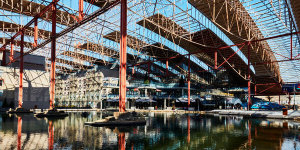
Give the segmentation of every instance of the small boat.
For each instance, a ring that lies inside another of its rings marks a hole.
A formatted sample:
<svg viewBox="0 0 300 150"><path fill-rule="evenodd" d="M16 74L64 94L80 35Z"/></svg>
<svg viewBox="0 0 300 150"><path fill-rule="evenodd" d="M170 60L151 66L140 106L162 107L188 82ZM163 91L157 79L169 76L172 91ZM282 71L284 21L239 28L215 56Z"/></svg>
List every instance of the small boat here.
<svg viewBox="0 0 300 150"><path fill-rule="evenodd" d="M6 112L12 114L23 113L32 113L34 112L28 109L22 108L16 108L15 110L11 109L10 109Z"/></svg>
<svg viewBox="0 0 300 150"><path fill-rule="evenodd" d="M146 125L146 120L142 119L140 120L127 120L129 121L125 120L119 121L120 120L112 121L104 121L102 122L103 121L89 122L85 122L85 125L89 125L98 127L107 126L141 126Z"/></svg>
<svg viewBox="0 0 300 150"><path fill-rule="evenodd" d="M46 111L48 112L44 112L35 114L35 117L40 118L45 118L43 117L50 118L63 118L68 116L68 113L66 113L63 111L51 110Z"/></svg>
<svg viewBox="0 0 300 150"><path fill-rule="evenodd" d="M131 112L126 112L128 113L123 113L116 117L114 116L109 116L104 119L101 119L94 122L85 122L85 125L89 125L98 127L105 126L138 126L142 126L146 125L146 121L144 117L142 117L135 112L129 113Z"/></svg>

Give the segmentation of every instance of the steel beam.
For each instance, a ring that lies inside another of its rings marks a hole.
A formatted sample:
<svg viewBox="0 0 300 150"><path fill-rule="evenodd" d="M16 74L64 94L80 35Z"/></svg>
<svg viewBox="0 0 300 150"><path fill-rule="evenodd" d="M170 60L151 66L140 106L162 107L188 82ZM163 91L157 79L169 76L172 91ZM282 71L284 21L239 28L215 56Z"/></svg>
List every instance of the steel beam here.
<svg viewBox="0 0 300 150"><path fill-rule="evenodd" d="M264 86L268 85L281 84L279 83L266 83L262 84L255 84L258 85L266 85Z"/></svg>
<svg viewBox="0 0 300 150"><path fill-rule="evenodd" d="M270 86L267 88L259 92L258 94L260 94L272 88L278 84L273 84L275 85Z"/></svg>
<svg viewBox="0 0 300 150"><path fill-rule="evenodd" d="M12 43L11 42L9 38L1 37L0 38L0 44L10 43L8 42ZM24 47L27 48L33 48L34 43L26 42L24 40L23 44L24 42ZM15 40L13 41L14 45L15 46L19 46L20 48L21 42L22 41ZM24 37L26 35L24 32Z"/></svg>
<svg viewBox="0 0 300 150"><path fill-rule="evenodd" d="M22 28L23 27L19 24L16 24L3 21L0 21L0 30L4 32L16 33L19 32ZM51 35L52 34L48 31L39 29L39 38L46 39L48 39ZM34 29L35 28L29 27L24 30L24 34L28 36L32 36L33 38L34 34Z"/></svg>
<svg viewBox="0 0 300 150"><path fill-rule="evenodd" d="M7 0L3 1L3 0L1 2L0 9L28 16L35 17L35 15L40 13L43 8L47 7L47 6L34 2L36 1L28 0ZM78 17L73 15L72 16L71 11L64 11L58 10L57 13L57 23L64 25L69 26L75 23L77 18L75 17ZM51 12L49 12L44 15L40 15L42 16L38 17L46 21L51 22L51 18L48 16L51 16ZM66 10L70 10L62 5L61 4L62 9ZM59 0L55 1L57 2Z"/></svg>
<svg viewBox="0 0 300 150"><path fill-rule="evenodd" d="M83 0L79 0L79 13L78 22L80 22L82 20L84 15L83 14Z"/></svg>
<svg viewBox="0 0 300 150"><path fill-rule="evenodd" d="M53 3L52 10L52 28L51 45L51 61L50 78L50 104L49 108L52 109L53 109L53 104L55 96L55 67L56 49L56 10L56 3ZM55 0L52 1L55 2Z"/></svg>
<svg viewBox="0 0 300 150"><path fill-rule="evenodd" d="M246 45L244 44L236 51L226 59L225 59L225 61L223 61L219 66L217 66L217 69L220 68L224 64L229 61L229 59L230 59L235 55ZM217 63L215 65L217 65ZM217 57L217 56L214 56ZM215 54L215 55L217 55Z"/></svg>
<svg viewBox="0 0 300 150"><path fill-rule="evenodd" d="M120 0L112 2L110 5L109 5L93 13L82 20L82 21L75 24L67 28L56 34L56 38L58 38L72 31L86 23L100 15L106 12L110 9L114 7L120 3ZM35 51L40 48L44 47L45 46L49 43L51 43L52 39L51 38L41 43L36 47L33 48L25 53L24 55L27 55ZM45 8L41 11L42 12L34 17L38 17L37 18L47 11L53 3L52 3L47 6L47 9ZM28 27L32 24L32 21L30 21L27 25L20 29L24 29ZM17 57L17 58L7 64L10 64L14 62L19 59L21 58L19 57ZM21 33L17 33L11 40L11 41L20 34ZM0 49L0 51L2 51L6 48L2 46ZM55 1L57 2L59 0Z"/></svg>
<svg viewBox="0 0 300 150"><path fill-rule="evenodd" d="M124 112L126 111L125 107L126 93L126 76L127 52L127 0L121 0L121 25L120 30L121 30L120 49L120 62L119 85L119 112Z"/></svg>
<svg viewBox="0 0 300 150"><path fill-rule="evenodd" d="M225 49L236 46L240 46L244 44L247 44L249 42L254 43L258 42L265 41L272 39L283 37L293 35L300 34L300 30L299 32L295 32L283 34L269 37L255 40L252 40L236 44L226 46L222 46L218 48L220 50Z"/></svg>
<svg viewBox="0 0 300 150"><path fill-rule="evenodd" d="M52 2L47 6L43 8L40 12L41 13L36 14L33 19L28 22L25 26L21 28L19 32L18 32L13 36L12 36L10 40L1 46L3 47L0 48L0 52L1 51L5 50L6 45L12 41L17 37L22 34L24 34L25 29L29 28L29 26L33 24L36 19L39 18L49 10L52 6L52 5L56 4L59 0L53 0L53 2Z"/></svg>

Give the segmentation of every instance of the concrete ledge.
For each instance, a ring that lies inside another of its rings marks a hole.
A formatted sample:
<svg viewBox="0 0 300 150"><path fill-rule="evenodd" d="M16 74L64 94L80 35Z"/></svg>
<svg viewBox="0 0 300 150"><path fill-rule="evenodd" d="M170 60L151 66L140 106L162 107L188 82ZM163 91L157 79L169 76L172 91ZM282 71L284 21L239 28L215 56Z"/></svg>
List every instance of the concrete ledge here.
<svg viewBox="0 0 300 150"><path fill-rule="evenodd" d="M100 111L100 109L56 109L59 111L72 112L80 112L93 111Z"/></svg>
<svg viewBox="0 0 300 150"><path fill-rule="evenodd" d="M138 109L134 110L126 110L128 111L143 112L147 112L162 113L175 113L180 114L178 113L183 114L193 113L198 114L204 114L207 112L203 111L194 111L178 110L149 110Z"/></svg>
<svg viewBox="0 0 300 150"><path fill-rule="evenodd" d="M288 115L284 115L283 116L282 111L260 111L254 110L249 111L235 110L214 110L207 112L207 114L211 114L228 115L233 115L242 116L246 118L263 118L280 119L298 119L300 116L300 111L296 111L290 110L288 111Z"/></svg>

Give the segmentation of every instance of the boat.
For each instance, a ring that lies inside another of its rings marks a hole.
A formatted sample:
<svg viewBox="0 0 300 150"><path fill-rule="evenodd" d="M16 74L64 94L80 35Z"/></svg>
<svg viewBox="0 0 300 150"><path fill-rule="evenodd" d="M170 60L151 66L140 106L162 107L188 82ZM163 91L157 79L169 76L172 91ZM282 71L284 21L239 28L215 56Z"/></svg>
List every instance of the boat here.
<svg viewBox="0 0 300 150"><path fill-rule="evenodd" d="M129 113L131 112L126 112L128 113L124 113L114 116L109 116L104 119L101 119L94 122L85 122L85 125L96 126L96 127L109 126L141 126L146 125L146 121L145 118L140 115L139 115L135 112Z"/></svg>
<svg viewBox="0 0 300 150"><path fill-rule="evenodd" d="M45 118L43 117L50 118L63 118L68 116L68 113L66 113L63 111L58 111L55 109L51 109L53 110L48 110L48 111L35 114L35 117L40 118Z"/></svg>
<svg viewBox="0 0 300 150"><path fill-rule="evenodd" d="M252 105L251 108L251 109L264 110L278 110L284 108L285 108L285 107L276 103L272 102L268 102L262 101L264 102L258 102Z"/></svg>
<svg viewBox="0 0 300 150"><path fill-rule="evenodd" d="M32 113L34 112L30 110L25 108L18 108L20 107L17 108L14 110L10 108L10 109L6 112L11 114L20 113Z"/></svg>
<svg viewBox="0 0 300 150"><path fill-rule="evenodd" d="M107 126L139 126L146 125L146 120L144 119L140 119L142 120L128 120L130 121L125 120L119 121L121 120L111 121L104 121L102 122L103 121L89 122L85 122L85 125L89 125L98 127Z"/></svg>

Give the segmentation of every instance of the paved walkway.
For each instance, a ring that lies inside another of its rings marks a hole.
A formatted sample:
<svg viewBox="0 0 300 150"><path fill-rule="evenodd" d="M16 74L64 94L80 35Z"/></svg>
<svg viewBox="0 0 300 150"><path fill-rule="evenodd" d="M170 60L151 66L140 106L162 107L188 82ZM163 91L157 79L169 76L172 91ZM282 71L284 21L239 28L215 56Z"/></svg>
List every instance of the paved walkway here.
<svg viewBox="0 0 300 150"><path fill-rule="evenodd" d="M293 119L300 120L300 111L294 110L290 110L288 111L288 115L283 115L283 112L281 111L254 111L236 110L213 110L208 112L206 112L211 114L228 115L238 115L246 117L255 118L266 118L283 119Z"/></svg>

